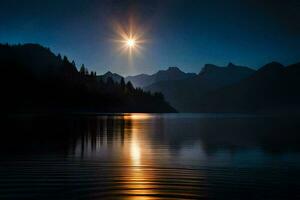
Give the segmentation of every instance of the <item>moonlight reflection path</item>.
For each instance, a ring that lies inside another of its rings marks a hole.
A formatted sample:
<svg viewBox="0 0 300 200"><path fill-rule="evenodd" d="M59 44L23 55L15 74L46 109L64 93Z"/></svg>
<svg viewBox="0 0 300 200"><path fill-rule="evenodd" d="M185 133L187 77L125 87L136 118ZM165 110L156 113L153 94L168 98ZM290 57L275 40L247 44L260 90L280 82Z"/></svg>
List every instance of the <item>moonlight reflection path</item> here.
<svg viewBox="0 0 300 200"><path fill-rule="evenodd" d="M178 169L162 163L171 158L171 154L167 148L154 149L157 144L153 144L151 139L155 134L153 126L149 127L156 120L153 115L145 114L130 114L128 115L113 117L104 117L100 119L101 123L100 128L94 128L103 131L101 138L97 139L92 139L89 136L83 140L78 141L75 152L77 156L84 159L101 161L97 174L114 183L113 188L116 188L110 196L119 196L126 199L138 199L147 200L158 199L168 197L168 199L188 197L197 199L199 196L197 187L203 178L196 177L200 175L197 170L187 169ZM108 169L102 171L105 164L109 165ZM97 145L89 145L95 140L97 140ZM108 162L109 157L112 159ZM181 190L185 187L185 191ZM93 146L97 147L92 149Z"/></svg>
<svg viewBox="0 0 300 200"><path fill-rule="evenodd" d="M258 117L227 114L109 114L105 115L46 116L34 115L13 118L4 124L10 134L2 135L0 166L0 199L18 199L19 197L31 199L142 199L146 200L157 199L250 199L258 197L264 197L258 199L286 199L299 197L300 162L299 135L299 118Z"/></svg>

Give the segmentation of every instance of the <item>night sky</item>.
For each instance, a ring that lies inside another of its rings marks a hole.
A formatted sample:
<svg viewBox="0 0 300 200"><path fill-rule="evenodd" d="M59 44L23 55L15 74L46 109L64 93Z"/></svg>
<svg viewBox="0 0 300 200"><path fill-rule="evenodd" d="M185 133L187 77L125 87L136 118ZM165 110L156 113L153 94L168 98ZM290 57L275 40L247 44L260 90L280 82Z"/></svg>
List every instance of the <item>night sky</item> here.
<svg viewBox="0 0 300 200"><path fill-rule="evenodd" d="M283 1L275 0L219 0L196 1L188 0L151 0L147 1L111 0L14 0L0 0L0 43L38 43L48 47L54 52L66 55L79 66L83 63L91 70L96 70L98 74L109 70L125 75L143 73L151 73L172 66L177 66L188 72L199 72L204 63L211 63L219 65L225 65L229 62L256 68L268 62L275 60L285 64L289 64L300 61L300 0L287 0ZM117 51L119 45L112 41L119 38L114 29L114 24L118 23L126 28L129 23L129 19L133 19L136 29L144 32L143 39L148 41L142 45L144 50L138 55L134 55L131 65L128 61L128 56Z"/></svg>

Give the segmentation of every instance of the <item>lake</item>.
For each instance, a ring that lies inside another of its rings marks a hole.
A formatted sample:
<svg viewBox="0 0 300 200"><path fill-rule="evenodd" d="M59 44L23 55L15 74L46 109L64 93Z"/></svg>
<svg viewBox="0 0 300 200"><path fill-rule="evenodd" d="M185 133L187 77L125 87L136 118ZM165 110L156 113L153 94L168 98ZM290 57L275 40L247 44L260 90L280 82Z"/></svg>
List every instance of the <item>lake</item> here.
<svg viewBox="0 0 300 200"><path fill-rule="evenodd" d="M300 117L294 116L244 115L240 114L141 114L84 114L62 115L10 115L3 120L1 135L0 160L0 199L139 199L143 200L160 199L300 199Z"/></svg>

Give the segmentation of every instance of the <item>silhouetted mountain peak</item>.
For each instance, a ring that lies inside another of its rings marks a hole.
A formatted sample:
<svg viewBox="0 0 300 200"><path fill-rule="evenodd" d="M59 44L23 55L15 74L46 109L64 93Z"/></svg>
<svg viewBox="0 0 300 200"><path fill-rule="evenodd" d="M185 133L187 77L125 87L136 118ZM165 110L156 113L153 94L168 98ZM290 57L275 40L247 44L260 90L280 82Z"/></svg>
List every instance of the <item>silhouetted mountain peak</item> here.
<svg viewBox="0 0 300 200"><path fill-rule="evenodd" d="M232 67L236 67L236 65L230 62L229 62L227 66L228 68Z"/></svg>
<svg viewBox="0 0 300 200"><path fill-rule="evenodd" d="M202 74L212 72L220 68L220 67L213 64L205 64L203 68L201 70L199 74L199 75Z"/></svg>
<svg viewBox="0 0 300 200"><path fill-rule="evenodd" d="M143 87L148 86L157 82L164 81L187 79L188 78L194 77L197 75L194 73L186 73L182 71L177 67L170 67L165 70L160 70L152 75L142 74L134 76L130 76L126 77L125 81L130 81L137 87Z"/></svg>
<svg viewBox="0 0 300 200"><path fill-rule="evenodd" d="M269 63L265 65L258 70L259 73L264 72L276 71L284 69L284 66L280 63L276 62L272 62L270 63Z"/></svg>
<svg viewBox="0 0 300 200"><path fill-rule="evenodd" d="M110 71L108 71L104 74L102 75L109 76L113 75L114 74Z"/></svg>
<svg viewBox="0 0 300 200"><path fill-rule="evenodd" d="M259 70L265 70L263 69L274 68L272 69L279 68L277 69L282 68L284 67L281 63L277 62L271 62L267 64L260 68Z"/></svg>
<svg viewBox="0 0 300 200"><path fill-rule="evenodd" d="M123 77L120 75L116 73L113 73L110 71L109 71L104 74L96 77L98 77L98 78L103 80L106 81L107 81L108 78L112 78L114 80L112 81L119 82L120 82Z"/></svg>
<svg viewBox="0 0 300 200"><path fill-rule="evenodd" d="M226 67L219 66L212 64L205 64L201 71L200 71L199 75L207 74L218 73L233 72L240 73L238 72L250 73L254 72L254 70L248 67L240 66L234 64L230 62Z"/></svg>
<svg viewBox="0 0 300 200"><path fill-rule="evenodd" d="M169 80L178 80L188 78L196 75L197 74L187 73L186 73L182 71L177 67L170 67L166 70L161 70L156 73L152 75L150 75L154 78L154 82Z"/></svg>
<svg viewBox="0 0 300 200"><path fill-rule="evenodd" d="M154 75L169 74L175 74L173 73L182 74L180 73L184 74L186 74L177 67L168 67L168 69L164 70L160 70L155 74L151 75L153 76Z"/></svg>
<svg viewBox="0 0 300 200"><path fill-rule="evenodd" d="M181 72L184 73L177 67L170 67L165 71L174 72Z"/></svg>

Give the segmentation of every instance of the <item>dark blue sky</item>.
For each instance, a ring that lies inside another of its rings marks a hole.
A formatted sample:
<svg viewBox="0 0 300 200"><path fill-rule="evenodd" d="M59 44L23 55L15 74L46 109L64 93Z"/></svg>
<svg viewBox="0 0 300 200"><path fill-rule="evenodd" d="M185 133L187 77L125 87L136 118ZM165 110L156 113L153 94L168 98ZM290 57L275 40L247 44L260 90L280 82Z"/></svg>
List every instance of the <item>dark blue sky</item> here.
<svg viewBox="0 0 300 200"><path fill-rule="evenodd" d="M229 62L253 67L257 67L274 60L287 64L300 61L300 0L287 0L283 1L277 0L228 0L224 1L218 0L197 1L187 0L183 1L171 0L150 0L146 1L136 0L43 0L0 0L0 43L39 43L50 48L54 52L66 55L78 65L84 64L91 69L101 73L110 70L124 75L142 73L151 73L170 66L177 66L187 72L199 72L204 63L211 63L219 65L225 65ZM128 62L128 56L117 53L117 44L111 41L116 37L112 24L117 22L127 27L129 17L133 17L136 25L141 30L145 30L144 38L148 40L143 46L142 54L134 57L132 66Z"/></svg>

